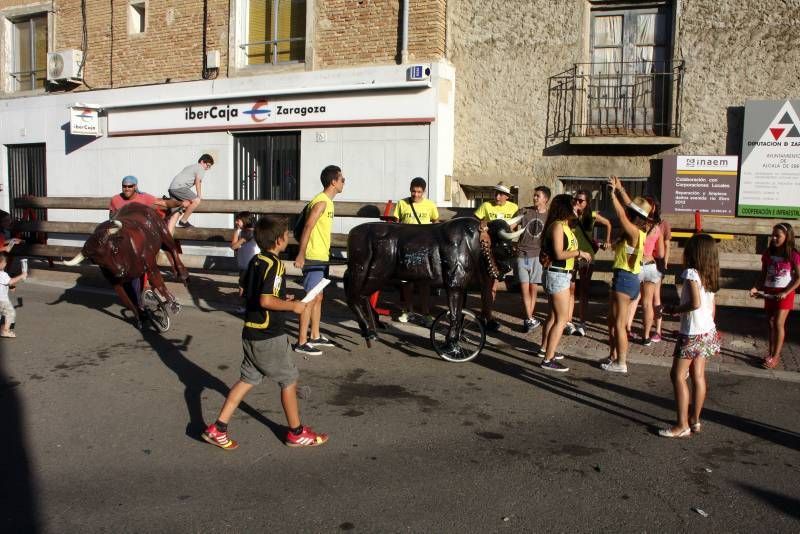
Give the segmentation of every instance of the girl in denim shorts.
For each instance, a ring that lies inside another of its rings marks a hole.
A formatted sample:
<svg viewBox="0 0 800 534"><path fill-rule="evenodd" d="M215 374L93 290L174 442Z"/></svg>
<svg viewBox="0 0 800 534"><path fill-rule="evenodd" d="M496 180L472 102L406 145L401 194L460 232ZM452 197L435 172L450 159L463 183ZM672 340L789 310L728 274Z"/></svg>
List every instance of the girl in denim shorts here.
<svg viewBox="0 0 800 534"><path fill-rule="evenodd" d="M613 266L613 274L608 318L610 354L608 359L600 365L607 372L627 373L627 364L628 338L626 328L630 304L638 297L640 288L639 275L641 268L645 237L644 227L650 212L650 204L644 199L640 197L631 200L625 191L619 178L612 176L608 182L615 211L624 231L614 248L615 254Z"/></svg>
<svg viewBox="0 0 800 534"><path fill-rule="evenodd" d="M542 246L542 255L547 257L543 263L543 286L550 304L550 309L543 333L542 342L539 353L544 359L541 364L542 369L559 372L567 372L569 368L557 362L556 350L569 317L570 309L570 286L576 258L591 261L590 253L579 250L576 236L571 228L576 219L573 209L571 195L563 194L553 198L548 214Z"/></svg>
<svg viewBox="0 0 800 534"><path fill-rule="evenodd" d="M720 338L715 327L714 316L715 306L714 297L718 288L719 268L718 253L714 239L707 234L698 234L690 238L684 249L684 270L682 276L683 284L679 306L666 306L662 312L669 315L680 314L680 331L674 352L671 373L677 407L677 421L674 426L659 431L659 436L671 438L684 438L702 430L700 417L706 394L705 366L707 358L720 354ZM690 376L692 383L691 395L687 381Z"/></svg>

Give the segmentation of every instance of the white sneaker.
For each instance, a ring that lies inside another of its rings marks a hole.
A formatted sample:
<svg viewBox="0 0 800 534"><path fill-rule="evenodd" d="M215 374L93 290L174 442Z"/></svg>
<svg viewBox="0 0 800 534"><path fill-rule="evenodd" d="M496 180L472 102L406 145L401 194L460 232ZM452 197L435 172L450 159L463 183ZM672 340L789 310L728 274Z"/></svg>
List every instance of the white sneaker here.
<svg viewBox="0 0 800 534"><path fill-rule="evenodd" d="M586 334L585 326L582 322L581 324L579 324L575 330L574 334L583 338Z"/></svg>
<svg viewBox="0 0 800 534"><path fill-rule="evenodd" d="M409 314L405 311L404 311L399 315L397 320L402 323L408 323L409 321Z"/></svg>
<svg viewBox="0 0 800 534"><path fill-rule="evenodd" d="M563 335L568 335L566 336L572 335L576 332L576 328L572 322L568 322L565 326L563 333Z"/></svg>
<svg viewBox="0 0 800 534"><path fill-rule="evenodd" d="M608 372L626 374L627 372L627 365L623 365L616 362L610 363L604 363L600 365L602 369Z"/></svg>

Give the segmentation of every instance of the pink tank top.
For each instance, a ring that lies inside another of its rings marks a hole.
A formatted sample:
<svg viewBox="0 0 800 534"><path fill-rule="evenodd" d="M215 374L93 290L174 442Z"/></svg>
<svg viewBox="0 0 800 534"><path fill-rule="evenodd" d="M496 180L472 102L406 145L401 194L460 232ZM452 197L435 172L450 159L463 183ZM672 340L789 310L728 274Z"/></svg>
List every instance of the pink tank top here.
<svg viewBox="0 0 800 534"><path fill-rule="evenodd" d="M656 245L661 234L661 230L659 226L656 226L648 233L645 239L644 246L643 256L649 257L653 257L653 252Z"/></svg>

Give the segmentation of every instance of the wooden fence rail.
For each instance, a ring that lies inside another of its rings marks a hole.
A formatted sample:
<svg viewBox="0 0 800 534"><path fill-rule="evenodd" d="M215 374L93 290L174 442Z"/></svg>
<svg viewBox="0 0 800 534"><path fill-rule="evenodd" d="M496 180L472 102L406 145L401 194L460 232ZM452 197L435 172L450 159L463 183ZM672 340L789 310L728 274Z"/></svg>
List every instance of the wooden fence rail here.
<svg viewBox="0 0 800 534"><path fill-rule="evenodd" d="M727 282L719 300L738 305L754 305L752 299L747 299L742 290L748 287L760 267L759 255L754 254L721 254L722 275ZM240 211L295 216L305 207L306 201L233 200L205 199L195 212L202 213L235 213ZM775 224L782 221L776 219L740 218L703 215L702 224L704 232L748 236L769 234ZM108 197L22 197L14 200L15 207L30 208L85 210L107 210ZM91 222L35 221L16 221L12 228L14 232L38 232L68 236L84 236L92 233L97 224ZM176 228L175 237L180 240L219 246L229 241L232 228L203 228ZM376 219L383 215L386 202L335 202L336 217L356 217ZM13 248L16 255L50 258L73 257L81 247L26 243ZM194 255L184 257L187 267L208 268L212 266L230 267L233 259L213 256ZM675 231L695 231L695 218L693 214L666 215L665 217ZM610 281L610 251L601 251L597 257L598 280ZM447 220L457 216L470 216L474 208L439 208L441 220ZM332 234L332 247L346 248L347 234ZM675 266L679 265L682 254L681 248L673 247L672 258ZM673 282L676 269L674 267L666 282ZM292 245L297 243L290 237Z"/></svg>

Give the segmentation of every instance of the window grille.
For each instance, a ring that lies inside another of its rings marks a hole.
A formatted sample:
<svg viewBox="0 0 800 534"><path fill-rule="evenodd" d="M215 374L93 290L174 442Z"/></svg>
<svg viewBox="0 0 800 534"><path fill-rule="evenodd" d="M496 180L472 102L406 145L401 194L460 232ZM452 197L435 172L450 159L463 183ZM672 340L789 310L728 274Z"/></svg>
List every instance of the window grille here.
<svg viewBox="0 0 800 534"><path fill-rule="evenodd" d="M47 15L43 12L26 18L13 20L12 25L13 68L9 75L12 79L12 91L24 91L44 88L46 80L46 72L48 45Z"/></svg>
<svg viewBox="0 0 800 534"><path fill-rule="evenodd" d="M306 0L247 0L245 10L247 25L245 36L246 42L239 45L245 56L247 65L292 63L305 61Z"/></svg>

